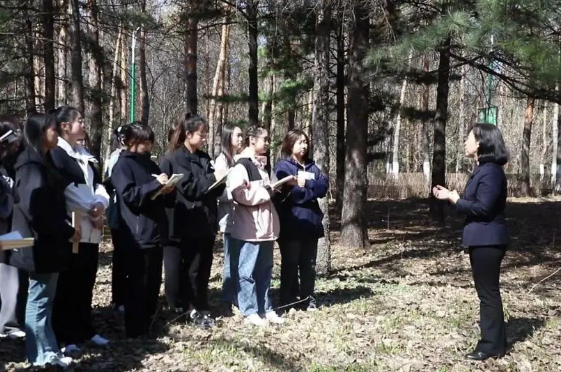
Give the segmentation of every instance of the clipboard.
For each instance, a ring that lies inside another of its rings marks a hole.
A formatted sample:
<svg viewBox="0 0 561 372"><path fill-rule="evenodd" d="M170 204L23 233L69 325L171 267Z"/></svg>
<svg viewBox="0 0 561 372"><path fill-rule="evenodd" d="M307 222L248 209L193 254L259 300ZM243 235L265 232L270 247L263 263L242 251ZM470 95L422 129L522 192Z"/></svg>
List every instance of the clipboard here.
<svg viewBox="0 0 561 372"><path fill-rule="evenodd" d="M15 231L10 233L6 234L0 236L0 251L3 251L15 249L32 247L34 243L34 238L23 238L19 231Z"/></svg>
<svg viewBox="0 0 561 372"><path fill-rule="evenodd" d="M167 183L154 194L151 198L151 200L155 200L158 196L162 194L162 189L165 188L175 187L184 176L184 174L173 174L169 179Z"/></svg>
<svg viewBox="0 0 561 372"><path fill-rule="evenodd" d="M226 182L228 176L233 169L234 168L230 168L226 171L225 175L210 186L209 187L205 192L206 193L207 193L213 190Z"/></svg>

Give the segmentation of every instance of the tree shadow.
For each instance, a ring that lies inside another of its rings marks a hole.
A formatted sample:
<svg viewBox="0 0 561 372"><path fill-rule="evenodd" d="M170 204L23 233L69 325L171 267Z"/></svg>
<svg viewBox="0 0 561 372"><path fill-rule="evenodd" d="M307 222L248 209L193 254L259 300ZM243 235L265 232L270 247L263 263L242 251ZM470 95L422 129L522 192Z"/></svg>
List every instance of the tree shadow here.
<svg viewBox="0 0 561 372"><path fill-rule="evenodd" d="M517 343L522 342L532 337L537 330L543 327L546 323L545 319L541 318L512 317L508 321L506 328L507 338L507 342L510 346L514 346Z"/></svg>

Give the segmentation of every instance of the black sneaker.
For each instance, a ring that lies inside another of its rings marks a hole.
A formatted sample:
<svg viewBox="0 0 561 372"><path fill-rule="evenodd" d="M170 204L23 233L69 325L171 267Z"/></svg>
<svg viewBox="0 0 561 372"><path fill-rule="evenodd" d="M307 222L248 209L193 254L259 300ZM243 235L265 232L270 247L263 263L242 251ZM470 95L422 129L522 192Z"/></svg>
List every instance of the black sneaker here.
<svg viewBox="0 0 561 372"><path fill-rule="evenodd" d="M194 311L189 315L189 319L188 320L193 326L204 329L208 329L212 328L216 326L215 320L209 315L196 311Z"/></svg>

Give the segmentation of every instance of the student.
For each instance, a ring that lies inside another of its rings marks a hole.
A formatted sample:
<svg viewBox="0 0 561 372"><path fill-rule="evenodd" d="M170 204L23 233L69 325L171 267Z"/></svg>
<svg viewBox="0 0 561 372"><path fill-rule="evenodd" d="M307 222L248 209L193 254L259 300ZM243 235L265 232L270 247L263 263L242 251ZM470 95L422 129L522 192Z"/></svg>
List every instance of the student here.
<svg viewBox="0 0 561 372"><path fill-rule="evenodd" d="M466 355L468 359L481 361L504 356L507 350L506 334L503 309L499 285L500 267L506 251L509 237L505 216L505 211L507 196L507 181L503 167L508 160L508 153L500 130L493 124L475 124L465 143L465 155L476 160L477 166L467 183L462 197L455 191L450 191L439 185L433 188L433 193L436 198L450 201L458 212L467 215L463 231L462 244L469 247L470 260L475 287L480 301L480 321L481 337L474 351Z"/></svg>
<svg viewBox="0 0 561 372"><path fill-rule="evenodd" d="M63 106L56 109L53 114L56 119L59 130L58 146L51 151L54 166L65 179L68 185L65 191L68 213L80 213L81 219L75 222L80 225L81 237L77 253L73 254L69 268L60 273L56 292L53 316L53 325L59 344L65 344L64 353L69 356L73 356L81 352L78 345L88 340L99 346L107 345L108 341L96 332L92 323L92 300L98 265L99 247L103 234L103 214L109 203L109 197L101 181L97 166L99 162L77 142L85 138L85 130L82 116L78 110L69 106Z"/></svg>
<svg viewBox="0 0 561 372"><path fill-rule="evenodd" d="M282 188L283 196L275 205L279 214L281 228L278 242L280 247L282 260L281 275L280 300L283 306L297 302L299 297L301 302L299 307L305 310L313 311L318 309L313 295L316 273L315 268L318 239L324 236L324 231L322 222L323 216L317 200L326 196L329 184L328 179L308 156L309 139L305 132L295 128L287 133L282 143L281 154L282 158L275 167L275 173L278 180L290 175L297 177L297 185L286 185ZM297 277L300 273L300 283Z"/></svg>
<svg viewBox="0 0 561 372"><path fill-rule="evenodd" d="M25 337L24 326L25 305L27 296L28 281L26 272L17 268L8 265L10 250L0 251L0 338L6 337L16 339ZM18 151L21 141L18 122L14 117L7 115L0 115L0 161L3 165L6 160L10 160ZM17 199L13 189L14 182L2 165L0 172L0 235L10 231L13 206Z"/></svg>
<svg viewBox="0 0 561 372"><path fill-rule="evenodd" d="M51 323L51 315L59 272L68 268L72 252L69 240L79 242L81 238L80 230L72 227L67 213L64 191L68 185L66 181L54 168L50 151L57 146L58 132L56 119L49 115L35 113L30 116L24 128L25 149L19 156L15 165L16 175L15 186L20 199L14 207L12 229L21 233L23 237L31 237L35 239L32 247L13 250L9 260L11 265L28 271L30 280L25 318L26 338L26 352L29 362L36 366L52 365L67 368L72 364L72 358L61 356Z"/></svg>
<svg viewBox="0 0 561 372"><path fill-rule="evenodd" d="M165 282L167 302L173 307L177 303L182 281L188 285L184 285L183 299L188 315L188 320L197 327L208 328L215 326L215 322L211 315L208 300L208 287L213 257L213 249L217 227L217 198L226 189L224 184L207 193L207 189L218 179L224 176L224 171L215 171L212 166L210 156L201 150L206 142L208 126L200 116L188 114L179 118L169 149L163 158L161 164L162 171L169 176L173 174L184 174L183 178L176 186L177 196L173 212L173 226L170 226L170 236L179 241L178 246L167 246L164 256L166 277Z"/></svg>
<svg viewBox="0 0 561 372"><path fill-rule="evenodd" d="M245 318L246 323L261 326L266 325L268 320L273 323L281 324L285 321L275 313L269 293L273 266L273 245L279 234L279 219L271 199L273 193L262 156L266 153L269 143L268 131L261 127L253 126L247 129L245 142L246 148L242 151L236 164L228 177L228 188L237 204L233 210L233 224L230 230L231 256L239 256L238 273L238 301L239 309Z"/></svg>
<svg viewBox="0 0 561 372"><path fill-rule="evenodd" d="M237 286L238 278L237 273L238 257L231 257L229 247L229 241L230 237L229 230L233 222L230 217L233 207L233 200L232 195L226 188L223 193L218 199L218 216L220 232L223 233L224 258L222 300L226 306L228 312L230 312L232 305L237 306ZM236 156L240 153L243 148L243 134L241 128L227 123L222 130L221 147L222 145L221 154L215 159L215 169L226 171L234 166Z"/></svg>
<svg viewBox="0 0 561 372"><path fill-rule="evenodd" d="M119 158L121 153L125 148L123 138L124 126L121 126L113 131L110 141L110 149L111 153L109 159L106 160L105 165L104 184L110 197L109 201L109 205L106 212L107 223L110 229L113 247L112 264L112 282L111 280L113 310L124 314L124 309L126 286L125 263L126 258L124 254L123 239L120 227L122 222L119 204L111 179L112 170Z"/></svg>
<svg viewBox="0 0 561 372"><path fill-rule="evenodd" d="M125 303L125 330L128 338L135 338L148 335L152 319L156 312L162 273L163 241L166 237L166 226L165 205L172 206L174 200L173 195L169 195L174 189L165 187L168 178L150 158L150 153L154 140L154 134L151 128L139 122L135 122L123 128L123 137L126 148L121 154L111 173L111 179L117 195L123 223L119 226L123 238L122 245L125 257L126 290ZM160 190L160 195L155 197Z"/></svg>

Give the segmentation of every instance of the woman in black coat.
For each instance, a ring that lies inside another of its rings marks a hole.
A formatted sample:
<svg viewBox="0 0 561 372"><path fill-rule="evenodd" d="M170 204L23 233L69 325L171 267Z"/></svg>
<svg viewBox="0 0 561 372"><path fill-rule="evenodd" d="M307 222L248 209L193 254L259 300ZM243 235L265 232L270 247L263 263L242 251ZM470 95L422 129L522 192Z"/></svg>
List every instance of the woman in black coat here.
<svg viewBox="0 0 561 372"><path fill-rule="evenodd" d="M215 323L211 316L208 300L208 287L213 257L213 248L218 227L217 210L217 199L224 191L225 185L220 186L210 192L206 192L210 186L225 174L224 170L215 172L210 156L201 149L206 142L208 127L205 121L199 116L187 114L179 119L173 136L170 142L170 148L161 161L161 170L170 177L173 173L185 175L176 186L177 192L175 206L169 215L170 227L170 239L180 242L165 248L164 258L166 275L165 280L166 297L170 307L175 307L180 297L184 300L189 320L196 326L204 328L214 327ZM180 289L185 290L182 297L179 293Z"/></svg>
<svg viewBox="0 0 561 372"><path fill-rule="evenodd" d="M465 155L476 160L477 166L466 185L464 194L461 198L456 191L450 191L439 185L432 190L436 198L449 201L455 205L456 210L466 216L463 232L462 244L468 246L474 282L480 302L480 318L481 338L474 351L466 356L470 360L482 360L504 356L507 348L503 309L499 285L500 267L506 251L509 238L508 230L505 219L505 210L507 195L507 181L503 167L508 160L508 155L501 132L496 126L489 124L475 124L465 143Z"/></svg>
<svg viewBox="0 0 561 372"><path fill-rule="evenodd" d="M174 192L174 188L165 188L168 178L150 158L150 152L154 139L154 132L146 125L136 122L125 126L123 135L126 148L121 154L112 171L111 180L116 192L122 217L120 227L125 258L126 291L125 296L125 328L128 339L148 335L152 318L156 312L162 273L163 246L167 235L165 207L173 205L173 195L165 195Z"/></svg>
<svg viewBox="0 0 561 372"><path fill-rule="evenodd" d="M81 237L79 229L72 227L67 214L64 192L67 185L61 175L55 171L49 151L57 146L58 137L56 120L52 116L43 114L31 114L24 128L25 150L20 154L15 165L16 175L15 186L20 201L14 206L12 229L20 232L23 237L31 237L35 239L32 247L13 250L10 259L10 264L29 272L29 287L25 319L27 359L35 366L55 365L65 368L70 366L73 359L59 355L59 348L51 324L51 314L59 273L68 267L71 254L71 246L68 241L80 241Z"/></svg>

